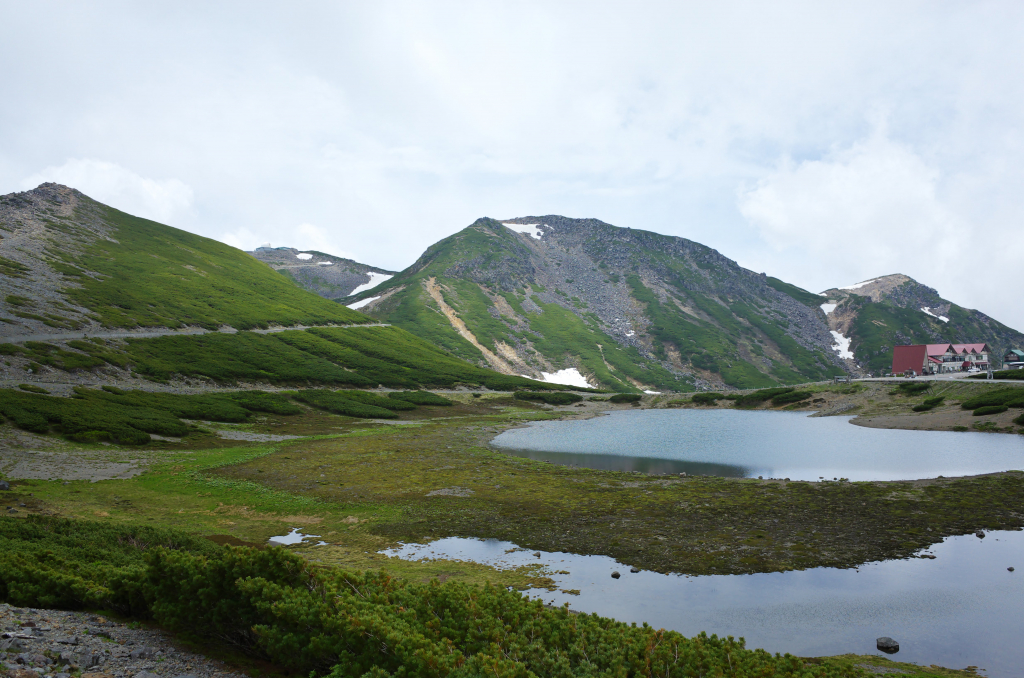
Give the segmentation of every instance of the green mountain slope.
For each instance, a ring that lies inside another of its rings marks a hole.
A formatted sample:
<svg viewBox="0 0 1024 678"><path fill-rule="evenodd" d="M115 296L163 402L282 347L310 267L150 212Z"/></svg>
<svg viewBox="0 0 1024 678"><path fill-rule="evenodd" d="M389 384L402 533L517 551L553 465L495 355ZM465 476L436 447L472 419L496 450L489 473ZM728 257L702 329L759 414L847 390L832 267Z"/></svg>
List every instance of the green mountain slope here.
<svg viewBox="0 0 1024 678"><path fill-rule="evenodd" d="M306 292L246 253L219 242L121 212L95 201L74 190L54 184L45 184L29 192L0 196L0 255L18 275L5 275L0 285L5 301L0 316L4 335L44 333L59 329L94 330L114 328L198 326L213 329L225 325L243 330L251 327L367 323L366 316Z"/></svg>
<svg viewBox="0 0 1024 678"><path fill-rule="evenodd" d="M595 220L547 216L521 218L505 222L483 219L430 247L414 264L391 279L348 300L367 302L362 311L405 329L466 358L510 374L539 375L576 368L590 383L618 390L691 390L697 387L759 387L816 380L843 372L843 364L831 349L832 340L817 295L746 270L709 248L685 239L617 227Z"/></svg>
<svg viewBox="0 0 1024 678"><path fill-rule="evenodd" d="M45 184L34 190L0 197L0 291L4 299L0 312L0 380L66 383L88 374L87 383L141 378L161 382L184 379L215 384L335 385L339 386L413 388L431 386L484 385L495 389L554 388L517 376L504 375L464 361L397 327L376 327L373 319L305 290L250 255L216 241L114 210L62 185ZM309 330L284 328L316 325Z"/></svg>
<svg viewBox="0 0 1024 678"><path fill-rule="evenodd" d="M901 274L892 274L846 288L833 288L822 293L824 299L837 307L827 315L831 329L850 339L852 353L865 372L877 374L891 369L893 346L907 344L964 343L987 343L993 350L991 357L999 360L1008 349L1024 347L1024 334L999 322L979 311L962 307L942 298L937 291Z"/></svg>

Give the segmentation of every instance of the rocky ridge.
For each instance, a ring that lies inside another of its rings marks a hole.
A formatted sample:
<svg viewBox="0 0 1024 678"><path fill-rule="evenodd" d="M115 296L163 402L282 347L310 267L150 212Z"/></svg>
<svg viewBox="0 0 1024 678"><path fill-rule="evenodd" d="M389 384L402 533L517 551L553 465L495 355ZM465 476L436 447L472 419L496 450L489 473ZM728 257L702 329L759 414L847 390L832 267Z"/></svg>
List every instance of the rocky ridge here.
<svg viewBox="0 0 1024 678"><path fill-rule="evenodd" d="M393 276L395 272L367 265L348 259L312 250L302 251L288 247L262 247L248 253L283 274L291 278L301 287L328 299L338 300L348 297L358 288L384 276Z"/></svg>

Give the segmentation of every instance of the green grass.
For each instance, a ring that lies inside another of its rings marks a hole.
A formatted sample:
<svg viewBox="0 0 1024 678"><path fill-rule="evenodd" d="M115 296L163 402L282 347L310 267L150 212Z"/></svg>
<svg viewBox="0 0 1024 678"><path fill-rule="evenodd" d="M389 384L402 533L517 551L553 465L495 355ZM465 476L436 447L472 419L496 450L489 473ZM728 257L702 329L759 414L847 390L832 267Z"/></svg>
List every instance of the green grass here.
<svg viewBox="0 0 1024 678"><path fill-rule="evenodd" d="M817 294L808 291L774 277L768 276L766 280L768 285L774 289L787 295L799 302L812 308L818 308L823 302L824 298Z"/></svg>
<svg viewBox="0 0 1024 678"><path fill-rule="evenodd" d="M98 239L79 256L67 255L63 262L99 275L78 277L79 288L68 288L65 292L70 299L93 312L107 327L176 327L195 324L212 330L226 324L241 329L279 325L316 325L370 322L366 316L296 287L269 267L241 251L219 242L93 203L92 207L112 230L110 239Z"/></svg>

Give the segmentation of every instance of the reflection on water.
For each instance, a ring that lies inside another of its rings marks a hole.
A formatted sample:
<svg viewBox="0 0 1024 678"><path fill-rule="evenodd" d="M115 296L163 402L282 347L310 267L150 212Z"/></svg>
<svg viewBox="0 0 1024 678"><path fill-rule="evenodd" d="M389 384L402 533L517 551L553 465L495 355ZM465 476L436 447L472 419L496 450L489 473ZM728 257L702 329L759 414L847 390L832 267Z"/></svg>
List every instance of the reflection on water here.
<svg viewBox="0 0 1024 678"><path fill-rule="evenodd" d="M498 435L491 444L508 453L564 464L615 470L755 477L759 476L800 480L843 478L854 480L895 480L958 476L1024 469L1024 435L872 429L849 424L849 417L810 418L805 413L731 410L642 410L614 412L587 420L534 422Z"/></svg>
<svg viewBox="0 0 1024 678"><path fill-rule="evenodd" d="M973 536L952 537L926 551L937 558L873 562L854 569L821 568L781 573L689 577L646 572L630 573L630 568L608 557L541 552L541 559L507 541L447 538L425 545L410 544L383 553L408 559L437 558L474 561L504 568L541 562L548 567L560 590L579 589L580 596L537 589L527 593L559 606L567 601L572 609L679 631L691 637L701 631L746 638L747 647L811 657L847 653L876 654L875 639L887 635L900 642L900 651L892 659L959 668L974 664L995 676L1024 676L1024 561L1024 532L989 532L984 540ZM618 580L611 577L613 570L622 574Z"/></svg>
<svg viewBox="0 0 1024 678"><path fill-rule="evenodd" d="M649 474L667 474L708 475L727 477L748 477L761 475L763 470L747 467L713 463L707 463L649 457L639 457L604 454L596 454L561 452L550 452L541 450L517 449L502 447L502 451L514 455L566 466L576 466L597 469L638 472Z"/></svg>

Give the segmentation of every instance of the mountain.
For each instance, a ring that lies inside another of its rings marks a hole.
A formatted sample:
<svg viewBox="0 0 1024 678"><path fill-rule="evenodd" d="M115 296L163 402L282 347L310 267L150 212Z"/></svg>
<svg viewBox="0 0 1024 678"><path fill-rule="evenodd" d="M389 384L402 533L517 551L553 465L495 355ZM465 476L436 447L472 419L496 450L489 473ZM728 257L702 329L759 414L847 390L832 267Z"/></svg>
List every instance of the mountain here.
<svg viewBox="0 0 1024 678"><path fill-rule="evenodd" d="M993 349L992 356L998 360L1008 349L1024 347L1024 334L997 321L979 311L959 306L941 297L935 289L926 286L903 274L892 274L844 287L832 288L821 293L819 298L824 304L830 329L850 340L850 348L857 362L870 374L885 371L891 367L893 346L902 344L955 343L987 343Z"/></svg>
<svg viewBox="0 0 1024 678"><path fill-rule="evenodd" d="M374 267L348 259L311 250L301 251L287 247L272 248L268 245L248 253L291 279L299 286L327 299L338 300L361 292L377 285L393 276L395 272Z"/></svg>
<svg viewBox="0 0 1024 678"><path fill-rule="evenodd" d="M64 384L127 383L139 378L162 382L185 381L189 387L210 384L274 384L412 388L424 386L484 385L501 390L545 386L517 376L502 375L463 361L396 327L381 327L367 316L305 290L246 253L219 242L118 211L65 186L47 183L31 191L0 196L0 371L0 381Z"/></svg>
<svg viewBox="0 0 1024 678"><path fill-rule="evenodd" d="M245 253L217 241L120 212L91 199L76 190L55 184L43 184L35 190L0 196L0 269L4 274L0 286L5 302L1 314L0 336L47 333L64 330L92 332L105 328L173 328L195 326L211 329L226 326L243 329L273 325L311 325L364 323L370 320L356 312L306 292Z"/></svg>
<svg viewBox="0 0 1024 678"><path fill-rule="evenodd" d="M564 370L575 370L592 384L617 390L685 390L727 386L746 388L820 380L853 368L837 356L819 296L779 280L749 271L707 246L682 238L610 225L595 219L574 219L551 215L498 221L486 217L430 247L413 265L372 289L351 297L367 314L403 328L462 357L502 372L542 378Z"/></svg>

